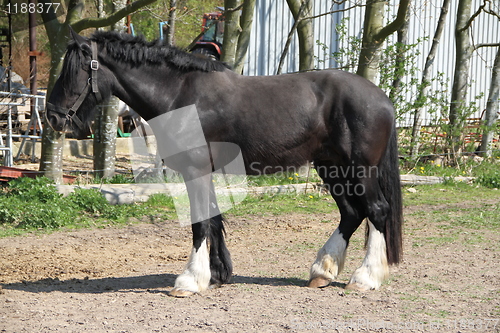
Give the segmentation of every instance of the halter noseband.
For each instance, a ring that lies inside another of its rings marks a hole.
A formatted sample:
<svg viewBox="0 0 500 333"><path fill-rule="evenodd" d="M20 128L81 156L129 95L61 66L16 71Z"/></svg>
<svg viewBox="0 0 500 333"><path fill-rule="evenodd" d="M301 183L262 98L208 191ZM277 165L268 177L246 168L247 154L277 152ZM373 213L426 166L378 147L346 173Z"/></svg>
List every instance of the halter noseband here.
<svg viewBox="0 0 500 333"><path fill-rule="evenodd" d="M101 101L101 95L98 89L97 82L97 72L99 68L99 63L97 59L97 44L93 41L91 41L91 45L92 57L90 64L91 74L88 80L86 85L83 90L80 94L78 98L70 109L59 107L47 102L47 106L51 108L55 112L65 115L66 123L72 121L81 129L83 128L83 123L76 115L76 113L80 107L83 102L91 91L96 97L97 101Z"/></svg>

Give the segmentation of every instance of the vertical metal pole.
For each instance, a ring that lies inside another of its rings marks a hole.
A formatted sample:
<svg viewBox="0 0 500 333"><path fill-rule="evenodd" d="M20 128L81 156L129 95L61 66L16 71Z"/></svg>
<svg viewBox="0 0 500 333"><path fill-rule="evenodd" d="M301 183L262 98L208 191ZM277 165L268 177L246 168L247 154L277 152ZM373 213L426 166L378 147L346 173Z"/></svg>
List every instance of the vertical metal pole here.
<svg viewBox="0 0 500 333"><path fill-rule="evenodd" d="M6 153L4 156L4 165L10 167L13 165L12 146L13 148L12 139L12 120L11 116L12 112L12 106L8 104L7 109L7 121L8 125L6 141L6 146L10 149L5 151ZM12 38L12 18L10 12L8 15L9 31L8 35L9 55L7 71L7 84L9 93L11 93L12 63L12 44L11 46ZM9 4L12 2L9 0Z"/></svg>
<svg viewBox="0 0 500 333"><path fill-rule="evenodd" d="M32 95L37 95L37 50L36 27L36 15L35 11L29 13L29 45L30 51L29 55L30 63L30 90ZM38 99L32 96L30 106L30 120L29 124L33 124L33 135L36 136L37 134L37 123L31 120L37 115ZM33 163L35 160L35 151L36 139L32 140L32 154L31 158ZM36 0L30 0L29 3L36 9ZM28 134L30 129L28 128Z"/></svg>
<svg viewBox="0 0 500 333"><path fill-rule="evenodd" d="M126 24L127 28L127 32L128 34L132 34L132 29L131 25L132 23L131 19L131 15L127 15L127 20ZM127 0L126 4L128 5L130 4L130 0Z"/></svg>
<svg viewBox="0 0 500 333"><path fill-rule="evenodd" d="M9 51L8 54L8 61L7 74L8 76L7 81L8 91L11 92L11 81L12 73L11 69L12 65L12 18L10 13L8 13L8 39L7 37ZM9 0L9 5L11 5L11 0Z"/></svg>
<svg viewBox="0 0 500 333"><path fill-rule="evenodd" d="M13 165L13 151L12 130L12 110L13 106L12 105L8 105L7 110L8 114L7 115L7 125L8 127L7 132L6 145L9 149L10 150L6 150L6 154L4 164L8 167L12 167Z"/></svg>
<svg viewBox="0 0 500 333"><path fill-rule="evenodd" d="M32 98L32 103L34 99L34 110L32 110L31 119L30 118L30 123L32 123L34 127L33 135L35 136L37 135L38 119L38 113L39 99L37 98ZM31 162L35 164L36 158L36 146L37 140L38 139L34 138L32 139L32 143Z"/></svg>
<svg viewBox="0 0 500 333"><path fill-rule="evenodd" d="M30 86L31 94L36 96L37 92L37 52L36 47L37 49L36 30L36 14L33 10L33 13L29 13L29 45L30 51L29 55L30 63ZM34 113L35 103L35 98L31 98L31 117ZM36 8L36 0L30 0L29 2L32 6Z"/></svg>

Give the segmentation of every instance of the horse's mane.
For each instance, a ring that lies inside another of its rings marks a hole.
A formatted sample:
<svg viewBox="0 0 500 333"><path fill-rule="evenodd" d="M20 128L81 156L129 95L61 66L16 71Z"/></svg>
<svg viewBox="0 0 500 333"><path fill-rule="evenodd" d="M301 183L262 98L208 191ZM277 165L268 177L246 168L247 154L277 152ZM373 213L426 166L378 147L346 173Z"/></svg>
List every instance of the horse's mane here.
<svg viewBox="0 0 500 333"><path fill-rule="evenodd" d="M189 71L200 71L204 72L223 71L229 68L227 64L191 54L180 50L172 46L166 45L160 40L149 42L142 36L133 36L129 34L120 33L112 31L98 31L93 34L91 39L104 47L108 55L116 60L126 62L133 66L138 66L146 64L154 65L169 64L184 72Z"/></svg>
<svg viewBox="0 0 500 333"><path fill-rule="evenodd" d="M72 41L68 45L61 72L60 77L64 89L70 89L76 81L78 74L82 68L82 62L88 55L90 58L90 50L85 50L79 47L76 42Z"/></svg>

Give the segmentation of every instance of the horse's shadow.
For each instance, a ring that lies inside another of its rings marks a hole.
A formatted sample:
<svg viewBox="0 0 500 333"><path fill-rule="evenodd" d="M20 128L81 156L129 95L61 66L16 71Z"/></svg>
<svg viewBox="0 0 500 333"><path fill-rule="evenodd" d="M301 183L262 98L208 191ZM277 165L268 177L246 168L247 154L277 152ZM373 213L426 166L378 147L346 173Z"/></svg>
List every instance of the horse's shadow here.
<svg viewBox="0 0 500 333"><path fill-rule="evenodd" d="M24 281L19 283L3 284L2 286L4 290L15 290L34 293L45 293L54 291L72 293L85 293L96 294L113 292L134 293L167 293L174 285L177 275L171 274L156 274L152 275L146 275L129 277L86 279L78 279L62 280L50 278L34 281ZM306 285L307 281L297 278L284 278L254 277L235 275L229 284L253 285L272 286L298 286L302 287ZM345 285L341 283L333 282L332 286L343 288Z"/></svg>

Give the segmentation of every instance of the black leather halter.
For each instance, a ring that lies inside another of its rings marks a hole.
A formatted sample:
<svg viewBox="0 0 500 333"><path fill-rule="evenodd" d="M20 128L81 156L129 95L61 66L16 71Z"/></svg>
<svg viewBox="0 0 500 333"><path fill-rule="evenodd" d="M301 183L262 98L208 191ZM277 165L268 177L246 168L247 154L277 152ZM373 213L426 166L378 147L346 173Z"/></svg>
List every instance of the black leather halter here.
<svg viewBox="0 0 500 333"><path fill-rule="evenodd" d="M73 121L81 130L83 127L83 123L76 114L81 105L86 98L90 92L94 93L98 102L101 100L101 95L98 89L97 82L97 72L99 68L99 64L97 56L97 44L93 41L91 41L91 45L92 57L90 64L91 74L88 80L86 85L76 101L73 106L69 109L64 108L56 106L51 103L47 102L47 108L53 111L61 114L65 116L66 120L65 124L63 127L64 129L67 123Z"/></svg>

